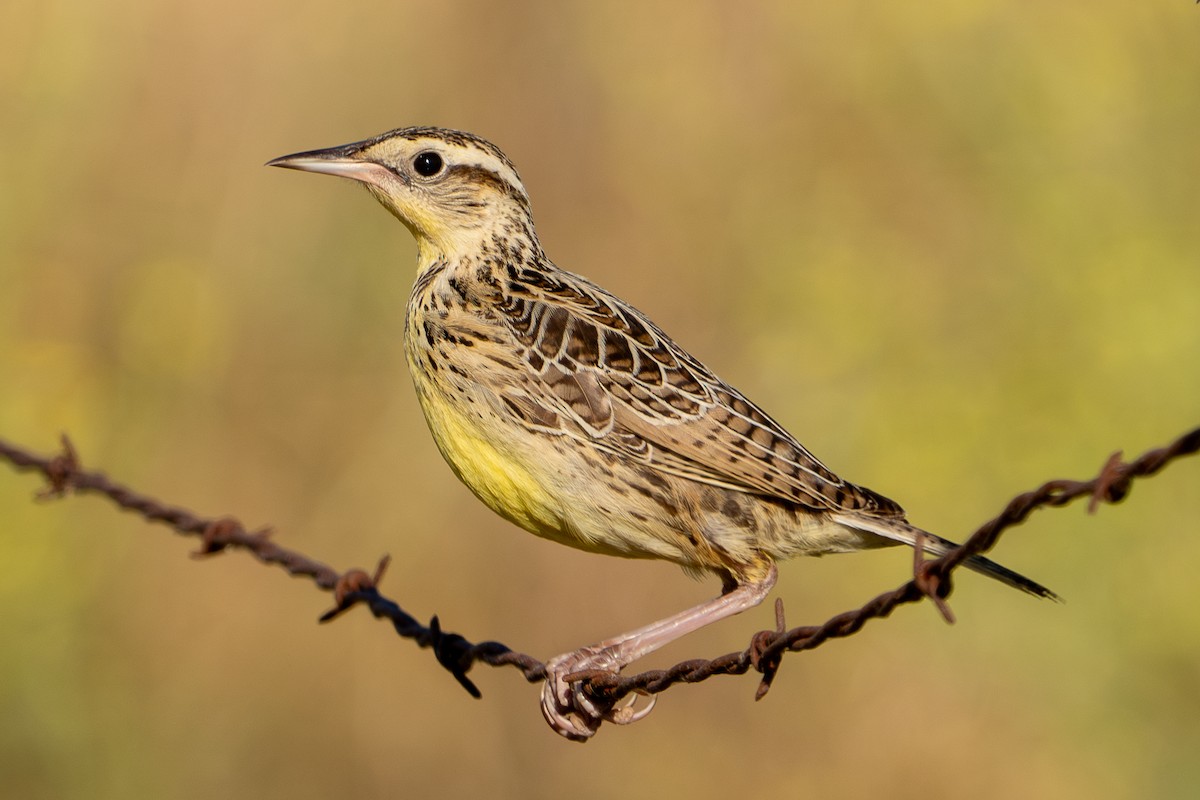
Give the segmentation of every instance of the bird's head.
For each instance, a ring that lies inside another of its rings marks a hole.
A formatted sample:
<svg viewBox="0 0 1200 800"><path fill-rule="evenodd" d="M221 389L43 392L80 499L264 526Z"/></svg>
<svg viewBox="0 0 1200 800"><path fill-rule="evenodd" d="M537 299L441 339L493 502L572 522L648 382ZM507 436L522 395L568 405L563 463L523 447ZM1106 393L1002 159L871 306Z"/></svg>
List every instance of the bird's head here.
<svg viewBox="0 0 1200 800"><path fill-rule="evenodd" d="M362 182L382 205L402 221L416 237L422 262L475 249L481 239L501 230L509 235L524 234L536 249L528 195L512 163L496 146L471 134L442 128L412 127L394 130L364 141L325 149L297 153L272 160L266 165L341 176Z"/></svg>

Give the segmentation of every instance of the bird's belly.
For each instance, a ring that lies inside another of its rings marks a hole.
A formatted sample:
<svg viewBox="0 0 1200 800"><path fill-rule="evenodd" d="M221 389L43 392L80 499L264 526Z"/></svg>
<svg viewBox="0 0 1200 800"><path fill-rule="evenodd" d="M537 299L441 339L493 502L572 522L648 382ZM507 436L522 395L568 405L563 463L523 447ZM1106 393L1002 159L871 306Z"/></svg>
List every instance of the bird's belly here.
<svg viewBox="0 0 1200 800"><path fill-rule="evenodd" d="M458 408L447 398L436 392L421 391L419 386L418 395L429 429L440 452L458 478L490 509L523 528L541 536L561 540L564 526L559 502L544 486L515 450L492 431L483 418Z"/></svg>
<svg viewBox="0 0 1200 800"><path fill-rule="evenodd" d="M535 535L590 552L634 558L659 558L699 567L707 565L696 560L679 536L671 534L659 519L623 513L594 476L574 458L571 450L558 448L552 439L536 447L528 431L514 430L512 421L494 419L486 401L466 403L418 380L418 395L429 429L441 454L459 479L491 510Z"/></svg>

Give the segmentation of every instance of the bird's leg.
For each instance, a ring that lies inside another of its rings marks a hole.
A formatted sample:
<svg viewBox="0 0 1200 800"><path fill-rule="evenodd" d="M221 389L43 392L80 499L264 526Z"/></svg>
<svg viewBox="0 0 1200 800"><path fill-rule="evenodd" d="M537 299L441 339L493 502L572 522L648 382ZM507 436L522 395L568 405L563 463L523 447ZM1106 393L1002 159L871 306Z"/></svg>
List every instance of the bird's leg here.
<svg viewBox="0 0 1200 800"><path fill-rule="evenodd" d="M777 581L777 570L773 563L766 571L752 580L744 579L716 598L638 629L551 659L547 664L547 675L542 694L542 710L547 721L554 730L569 739L583 741L592 736L603 721L627 724L642 718L652 706L633 713L627 708L618 710L599 708L578 686L566 680L566 675L586 670L599 669L617 672L630 663L699 628L759 605Z"/></svg>

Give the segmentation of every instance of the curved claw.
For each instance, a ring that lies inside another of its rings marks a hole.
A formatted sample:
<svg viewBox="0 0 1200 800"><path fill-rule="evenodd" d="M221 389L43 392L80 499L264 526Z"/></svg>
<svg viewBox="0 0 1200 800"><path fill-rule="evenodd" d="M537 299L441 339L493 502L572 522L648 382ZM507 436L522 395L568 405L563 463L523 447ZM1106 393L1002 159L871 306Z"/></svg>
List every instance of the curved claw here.
<svg viewBox="0 0 1200 800"><path fill-rule="evenodd" d="M629 703L619 708L609 709L603 716L603 720L622 725L629 725L644 718L654 709L658 696L639 689L629 696ZM649 697L649 703L643 708L635 710L638 696Z"/></svg>
<svg viewBox="0 0 1200 800"><path fill-rule="evenodd" d="M565 681L564 676L568 671L554 668L552 661L547 670L548 674L542 690L541 707L544 718L553 730L569 740L583 742L593 736L603 720L601 716L592 713L578 704L577 699L581 692Z"/></svg>
<svg viewBox="0 0 1200 800"><path fill-rule="evenodd" d="M604 670L618 673L622 665L605 649L586 648L551 659L546 668L547 676L542 690L541 707L544 718L554 731L573 741L585 741L593 736L604 721L626 726L643 718L654 708L657 698L639 689L636 694L651 697L650 704L643 708L636 709L636 695L620 708L616 708L587 694L580 680L567 681L569 675L590 670Z"/></svg>
<svg viewBox="0 0 1200 800"><path fill-rule="evenodd" d="M582 649L553 658L545 666L546 681L542 693L541 707L546 720L555 731L572 740L584 741L593 736L602 723L629 724L645 717L655 705L653 698L646 708L635 710L636 701L618 709L615 702L587 695L580 680L567 681L572 674L595 670L619 673L626 665L695 630L753 607L762 601L776 581L777 571L772 561L764 556L720 596L674 615Z"/></svg>

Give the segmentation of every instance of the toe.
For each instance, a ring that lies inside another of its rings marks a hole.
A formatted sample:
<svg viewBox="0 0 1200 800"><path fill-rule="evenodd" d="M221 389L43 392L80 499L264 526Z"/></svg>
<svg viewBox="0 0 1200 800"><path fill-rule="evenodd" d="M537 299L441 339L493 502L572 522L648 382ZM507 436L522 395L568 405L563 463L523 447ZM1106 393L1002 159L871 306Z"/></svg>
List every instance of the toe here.
<svg viewBox="0 0 1200 800"><path fill-rule="evenodd" d="M553 730L568 739L581 742L586 741L594 735L602 721L599 717L586 714L574 708L569 701L561 700L554 688L553 681L548 680L543 689L541 703L542 714Z"/></svg>
<svg viewBox="0 0 1200 800"><path fill-rule="evenodd" d="M623 707L610 709L603 716L603 720L622 725L628 725L645 718L653 709L657 701L657 696L640 690L629 696L631 700ZM636 708L638 697L649 697L648 703L642 708Z"/></svg>

